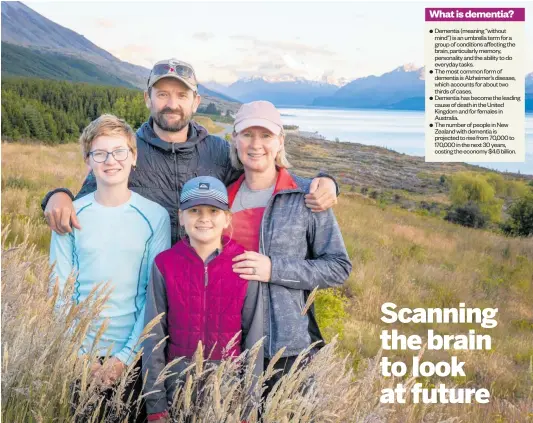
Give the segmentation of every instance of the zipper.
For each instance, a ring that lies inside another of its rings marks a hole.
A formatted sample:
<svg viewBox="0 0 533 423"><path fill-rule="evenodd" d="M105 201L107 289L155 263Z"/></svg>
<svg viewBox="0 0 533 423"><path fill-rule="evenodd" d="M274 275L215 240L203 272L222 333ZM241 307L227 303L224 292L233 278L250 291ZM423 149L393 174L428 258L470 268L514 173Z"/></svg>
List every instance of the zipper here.
<svg viewBox="0 0 533 423"><path fill-rule="evenodd" d="M274 194L270 199L265 208L262 218L260 226L260 241L259 246L261 254L266 255L264 244L264 225L265 217L269 211L276 196L281 193L285 194L287 193L302 192L298 190L285 190ZM272 357L272 312L271 310L270 297L268 303L269 319L269 343L268 350L270 358ZM267 283L267 289L271 288ZM270 296L270 290L268 295Z"/></svg>
<svg viewBox="0 0 533 423"><path fill-rule="evenodd" d="M260 226L260 244L261 254L266 255L264 244L264 225L265 217L267 213L271 207L275 197L279 194L275 193L270 199L265 208L262 218ZM270 296L270 288L267 284L267 288L269 292L268 310L269 318L269 343L268 350L270 359L272 356L272 316Z"/></svg>
<svg viewBox="0 0 533 423"><path fill-rule="evenodd" d="M206 318L207 312L207 300L206 295L207 297L208 276L208 267L206 264L204 267L204 305L203 309L204 327L204 340L203 344L204 350L204 352L206 348L207 336L207 316Z"/></svg>
<svg viewBox="0 0 533 423"><path fill-rule="evenodd" d="M172 147L172 152L174 165L175 179L175 186L177 210L179 210L180 204L180 199L179 201L180 196L179 191L179 178L177 164L177 158L175 148L175 143L171 143ZM180 225L178 220L177 225L176 233L177 237L176 242L181 238L180 235Z"/></svg>
<svg viewBox="0 0 533 423"><path fill-rule="evenodd" d="M265 217L271 206L275 197L278 194L274 194L269 201L266 206L263 214L260 226L260 244L259 246L261 254L266 255L264 244L264 232L263 234ZM272 356L271 349L272 351L272 321L270 299L269 297L268 305L269 325L269 329L268 333L269 337L269 344L268 349L270 359ZM264 301L262 297L260 301ZM269 289L268 284L266 289Z"/></svg>

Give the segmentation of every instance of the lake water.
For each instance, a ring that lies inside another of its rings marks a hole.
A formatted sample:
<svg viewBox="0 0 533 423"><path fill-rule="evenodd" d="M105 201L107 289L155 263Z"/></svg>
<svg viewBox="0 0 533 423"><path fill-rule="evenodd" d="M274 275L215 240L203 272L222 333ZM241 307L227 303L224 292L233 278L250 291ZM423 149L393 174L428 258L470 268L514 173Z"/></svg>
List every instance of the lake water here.
<svg viewBox="0 0 533 423"><path fill-rule="evenodd" d="M284 125L298 125L301 131L317 132L330 140L337 138L341 141L346 141L389 148L402 153L413 155L424 156L425 138L425 125L424 112L412 111L361 110L283 108L279 108ZM519 172L533 175L533 115L526 115L526 162L492 163L471 163L478 165L502 171Z"/></svg>

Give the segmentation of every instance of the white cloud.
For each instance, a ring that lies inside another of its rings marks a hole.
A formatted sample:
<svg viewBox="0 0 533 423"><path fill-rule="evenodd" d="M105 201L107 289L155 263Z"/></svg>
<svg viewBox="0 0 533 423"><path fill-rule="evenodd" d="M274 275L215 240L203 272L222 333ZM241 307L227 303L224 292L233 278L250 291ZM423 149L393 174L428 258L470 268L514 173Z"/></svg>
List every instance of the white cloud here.
<svg viewBox="0 0 533 423"><path fill-rule="evenodd" d="M99 28L110 29L115 27L115 22L110 19L100 18L96 19L94 21L95 26Z"/></svg>
<svg viewBox="0 0 533 423"><path fill-rule="evenodd" d="M208 41L213 38L214 38L214 34L210 32L198 32L193 34L192 38L201 41Z"/></svg>
<svg viewBox="0 0 533 423"><path fill-rule="evenodd" d="M130 44L121 48L109 50L111 54L112 54L122 60L125 61L143 66L149 69L158 61L163 59L160 57L155 57L153 46L143 45Z"/></svg>
<svg viewBox="0 0 533 423"><path fill-rule="evenodd" d="M312 46L307 44L288 41L273 40L264 40L248 35L234 35L229 37L231 40L239 41L252 42L253 46L257 48L264 48L277 51L282 51L283 53L304 54L313 54L325 56L331 56L335 54L333 51L324 46Z"/></svg>

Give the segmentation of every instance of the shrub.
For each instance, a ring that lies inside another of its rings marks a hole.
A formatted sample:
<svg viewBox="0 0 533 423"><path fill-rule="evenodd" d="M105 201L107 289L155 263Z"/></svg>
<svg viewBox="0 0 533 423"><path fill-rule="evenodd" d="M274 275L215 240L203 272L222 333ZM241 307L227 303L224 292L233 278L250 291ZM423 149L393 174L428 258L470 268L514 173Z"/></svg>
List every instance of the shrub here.
<svg viewBox="0 0 533 423"><path fill-rule="evenodd" d="M371 192L370 191L369 197L373 199L377 199L378 198L380 193L378 192L380 191L375 190Z"/></svg>
<svg viewBox="0 0 533 423"><path fill-rule="evenodd" d="M318 293L315 305L318 323L326 340L332 339L337 333L342 340L344 333L344 322L347 316L345 308L347 304L347 299L340 290L328 289Z"/></svg>
<svg viewBox="0 0 533 423"><path fill-rule="evenodd" d="M516 198L522 196L526 194L528 190L526 185L522 181L514 180L506 180L502 175L495 173L491 173L486 176L486 179L491 185L494 189L497 196L505 198Z"/></svg>
<svg viewBox="0 0 533 423"><path fill-rule="evenodd" d="M502 227L503 232L513 236L526 236L533 235L533 195L529 195L521 198L512 204L508 211L510 216L509 218Z"/></svg>
<svg viewBox="0 0 533 423"><path fill-rule="evenodd" d="M503 200L495 198L495 189L487 180L485 175L465 172L461 172L451 177L450 198L454 206L462 208L467 207L459 214L466 215L472 213L476 214L473 208L467 206L469 203L476 204L486 220L490 220L498 222L500 219Z"/></svg>
<svg viewBox="0 0 533 423"><path fill-rule="evenodd" d="M450 198L454 204L461 205L469 202L484 203L493 199L495 194L495 190L483 176L465 172L461 172L451 178L451 183Z"/></svg>
<svg viewBox="0 0 533 423"><path fill-rule="evenodd" d="M445 217L445 220L462 225L463 226L475 228L482 228L486 226L487 220L486 216L482 212L478 204L473 202L469 202L465 205L461 206L457 206L453 208L449 211Z"/></svg>
<svg viewBox="0 0 533 423"><path fill-rule="evenodd" d="M205 109L205 113L207 114L211 114L215 115L216 114L220 114L220 111L219 111L214 103L209 103Z"/></svg>

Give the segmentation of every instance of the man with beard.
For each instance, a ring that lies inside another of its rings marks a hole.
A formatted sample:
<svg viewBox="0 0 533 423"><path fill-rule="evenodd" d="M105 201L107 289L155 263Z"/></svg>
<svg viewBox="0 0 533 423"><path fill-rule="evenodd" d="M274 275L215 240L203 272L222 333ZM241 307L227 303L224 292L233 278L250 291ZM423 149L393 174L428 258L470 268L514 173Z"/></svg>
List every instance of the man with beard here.
<svg viewBox="0 0 533 423"><path fill-rule="evenodd" d="M206 129L191 120L200 103L201 99L194 70L190 64L174 59L157 62L151 71L144 96L146 105L150 112L150 118L136 131L138 153L137 166L131 173L129 179L129 188L146 198L155 202L166 208L171 218L171 239L173 245L185 235L178 222L179 199L182 187L189 179L199 176L213 176L223 181L227 186L238 179L242 172L234 169L230 162L229 145L224 139L208 134ZM72 233L71 225L78 229L82 230L72 204L74 197L68 189L60 188L47 193L42 203L44 214L50 228L59 234ZM307 206L314 211L321 211L329 208L337 202L337 187L334 181L327 176L315 178L306 199ZM75 199L82 197L96 190L96 181L91 172L87 177Z"/></svg>

